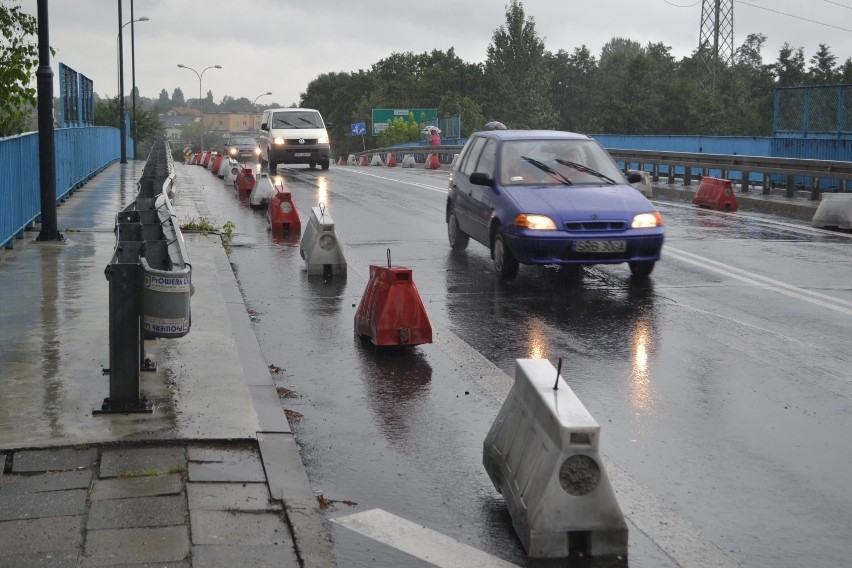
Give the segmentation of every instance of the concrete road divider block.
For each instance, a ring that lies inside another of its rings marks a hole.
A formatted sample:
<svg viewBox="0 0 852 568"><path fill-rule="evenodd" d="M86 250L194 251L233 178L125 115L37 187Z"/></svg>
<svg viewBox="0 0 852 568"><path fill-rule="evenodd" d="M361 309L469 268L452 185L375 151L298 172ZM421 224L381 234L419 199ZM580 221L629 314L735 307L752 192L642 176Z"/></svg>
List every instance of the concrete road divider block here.
<svg viewBox="0 0 852 568"><path fill-rule="evenodd" d="M641 181L630 185L649 198L653 197L653 194L651 186L651 177L649 173L644 171L639 172L642 177Z"/></svg>
<svg viewBox="0 0 852 568"><path fill-rule="evenodd" d="M850 230L852 229L852 193L822 193L820 197L820 202L812 219L812 226L826 228L836 228Z"/></svg>
<svg viewBox="0 0 852 568"><path fill-rule="evenodd" d="M388 153L386 157L386 162L385 162L387 167L395 167L399 164L398 163L397 159L394 153Z"/></svg>
<svg viewBox="0 0 852 568"><path fill-rule="evenodd" d="M483 464L497 490L502 493L513 521L513 526L529 556L533 558L565 558L576 552L597 557L627 555L628 529L598 451L600 427L549 361L542 359L517 359L515 382L484 442Z"/></svg>
<svg viewBox="0 0 852 568"><path fill-rule="evenodd" d="M383 166L384 164L379 154L374 154L371 159L370 164L372 166Z"/></svg>
<svg viewBox="0 0 852 568"><path fill-rule="evenodd" d="M702 179L698 189L693 199L693 204L721 211L736 211L738 207L736 196L734 192L731 180L709 177L705 176Z"/></svg>
<svg viewBox="0 0 852 568"><path fill-rule="evenodd" d="M347 160L347 165L354 166L358 165L358 161L354 154L349 154Z"/></svg>
<svg viewBox="0 0 852 568"><path fill-rule="evenodd" d="M301 223L297 208L289 189L284 186L282 178L276 178L275 182L280 179L281 185L273 185L273 195L268 199L267 210L267 218L271 231L277 234L290 235L297 235L301 234Z"/></svg>
<svg viewBox="0 0 852 568"><path fill-rule="evenodd" d="M424 165L424 169L441 169L441 165L439 160L437 154L429 154Z"/></svg>
<svg viewBox="0 0 852 568"><path fill-rule="evenodd" d="M340 246L333 219L325 209L324 203L312 208L311 215L300 243L300 256L305 260L308 276L320 275L327 279L336 276L346 277L347 268L346 261Z"/></svg>
<svg viewBox="0 0 852 568"><path fill-rule="evenodd" d="M251 193L256 185L256 179L251 167L243 165L235 178L234 185L236 191L241 198Z"/></svg>
<svg viewBox="0 0 852 568"><path fill-rule="evenodd" d="M232 159L229 159L228 165L227 169L225 173L224 182L227 185L236 189L235 181L242 168L239 163Z"/></svg>
<svg viewBox="0 0 852 568"><path fill-rule="evenodd" d="M403 157L402 163L402 168L414 168L416 165L416 160L412 154L408 154Z"/></svg>
<svg viewBox="0 0 852 568"><path fill-rule="evenodd" d="M259 178L249 196L249 203L251 207L263 207L268 205L269 201L275 194L275 186L284 187L284 179L279 176L271 176L266 175Z"/></svg>
<svg viewBox="0 0 852 568"><path fill-rule="evenodd" d="M389 261L388 266L370 265L370 278L355 315L355 333L360 336L369 338L377 346L417 345L432 342L432 328L419 294L413 280L412 269L404 267L391 266Z"/></svg>
<svg viewBox="0 0 852 568"><path fill-rule="evenodd" d="M210 170L218 175L218 171L223 161L224 155L217 153L211 162Z"/></svg>

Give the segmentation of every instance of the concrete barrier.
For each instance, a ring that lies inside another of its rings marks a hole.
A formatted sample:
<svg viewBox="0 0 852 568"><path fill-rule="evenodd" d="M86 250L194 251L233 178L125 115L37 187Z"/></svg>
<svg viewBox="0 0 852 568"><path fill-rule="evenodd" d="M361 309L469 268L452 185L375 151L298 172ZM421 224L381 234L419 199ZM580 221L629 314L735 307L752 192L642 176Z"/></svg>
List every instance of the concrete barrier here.
<svg viewBox="0 0 852 568"><path fill-rule="evenodd" d="M822 193L819 204L815 212L811 222L812 226L826 228L835 228L852 230L852 193Z"/></svg>
<svg viewBox="0 0 852 568"><path fill-rule="evenodd" d="M305 260L308 276L321 275L326 278L330 278L335 275L346 276L347 270L347 265L336 234L334 222L330 214L326 213L324 204L320 204L319 207L312 207L311 215L300 243L300 255Z"/></svg>
<svg viewBox="0 0 852 568"><path fill-rule="evenodd" d="M642 177L642 180L638 182L630 185L641 192L644 195L649 198L653 198L653 191L651 185L651 177L649 173L644 171L639 172Z"/></svg>
<svg viewBox="0 0 852 568"><path fill-rule="evenodd" d="M416 165L416 160L412 154L408 154L404 156L400 167L407 168L414 168Z"/></svg>
<svg viewBox="0 0 852 568"><path fill-rule="evenodd" d="M502 493L513 521L513 526L529 556L535 558L564 558L575 552L593 556L627 555L628 529L598 451L600 427L549 361L542 359L517 359L515 382L484 442L483 464L497 490Z"/></svg>

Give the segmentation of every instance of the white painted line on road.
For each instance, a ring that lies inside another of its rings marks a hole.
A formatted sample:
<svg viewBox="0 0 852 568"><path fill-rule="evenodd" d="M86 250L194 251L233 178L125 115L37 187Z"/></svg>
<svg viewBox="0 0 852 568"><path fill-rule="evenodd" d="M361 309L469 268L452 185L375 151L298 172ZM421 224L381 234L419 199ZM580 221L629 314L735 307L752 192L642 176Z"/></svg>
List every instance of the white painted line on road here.
<svg viewBox="0 0 852 568"><path fill-rule="evenodd" d="M380 179L427 189L444 194L448 193L448 187L443 187L412 182L390 177L378 175L364 171L356 170L344 170L355 174L373 177Z"/></svg>
<svg viewBox="0 0 852 568"><path fill-rule="evenodd" d="M794 298L803 300L828 309L852 316L852 302L801 288L744 270L707 258L666 245L664 251L679 260L753 285L771 291Z"/></svg>
<svg viewBox="0 0 852 568"><path fill-rule="evenodd" d="M510 568L516 566L430 529L379 509L373 509L364 512L332 519L333 522L441 568L467 568L471 567L492 568Z"/></svg>

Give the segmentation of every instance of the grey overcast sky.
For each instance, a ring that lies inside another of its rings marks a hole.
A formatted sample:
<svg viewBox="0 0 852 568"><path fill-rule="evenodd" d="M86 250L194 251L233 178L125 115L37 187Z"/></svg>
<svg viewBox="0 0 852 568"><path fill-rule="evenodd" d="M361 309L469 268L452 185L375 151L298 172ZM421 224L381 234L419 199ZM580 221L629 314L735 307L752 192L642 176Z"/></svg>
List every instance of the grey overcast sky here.
<svg viewBox="0 0 852 568"><path fill-rule="evenodd" d="M270 90L274 95L259 98L258 105L296 103L310 81L322 73L363 70L392 53L455 49L456 55L468 62L483 62L494 31L505 23L505 0L432 0L413 2L394 0L245 0L133 0L134 18L147 17L149 21L135 24L136 82L142 96L156 98L164 87L170 95L179 86L187 99L198 97L199 79L193 72L176 67L180 62L201 72L206 66L221 65L222 69L207 69L202 78L203 95L210 89L217 103L226 95L251 99ZM548 51L571 51L584 44L598 57L604 44L614 37L625 37L643 44L661 42L670 47L677 60L688 55L697 47L702 0L523 0L524 12L533 18ZM734 45L739 46L750 32L768 36L762 55L765 63L774 62L783 43L802 48L808 61L822 43L829 45L839 65L852 55L852 0L736 0L734 4ZM99 96L115 96L118 91L118 0L54 0L49 3L50 42L57 52L51 63L56 75L59 61L92 79ZM124 27L125 93L131 92L130 25ZM36 0L19 0L25 11L37 14ZM130 22L131 0L123 1L123 22Z"/></svg>

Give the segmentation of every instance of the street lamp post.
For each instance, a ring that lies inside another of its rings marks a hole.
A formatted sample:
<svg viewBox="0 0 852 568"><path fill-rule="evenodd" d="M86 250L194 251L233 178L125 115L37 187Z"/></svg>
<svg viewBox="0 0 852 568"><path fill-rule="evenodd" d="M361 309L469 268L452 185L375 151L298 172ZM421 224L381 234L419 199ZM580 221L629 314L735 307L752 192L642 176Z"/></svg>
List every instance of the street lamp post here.
<svg viewBox="0 0 852 568"><path fill-rule="evenodd" d="M256 110L255 104L258 99L263 96L273 95L272 94L271 90L270 92L263 93L257 96L252 103L252 108L251 106L253 116L252 117L252 125L254 131L255 129L255 125L254 121Z"/></svg>
<svg viewBox="0 0 852 568"><path fill-rule="evenodd" d="M193 71L198 76L199 82L199 103L201 107L201 151L204 151L204 143L203 137L205 128L204 119L203 103L201 98L202 88L202 78L205 71L212 68L221 69L222 65L217 65L209 66L202 70L200 73L193 68L181 64L177 64L177 67L187 69Z"/></svg>
<svg viewBox="0 0 852 568"><path fill-rule="evenodd" d="M137 21L148 21L148 17L142 17L138 19L134 20L131 14L131 21L122 24L122 0L118 0L118 6L119 28L118 36L119 76L119 112L120 146L121 155L120 163L127 164L126 135L126 128L124 118L125 109L124 100L123 63L123 28ZM134 94L134 100L133 107L134 115L133 119L135 124L135 57L133 58Z"/></svg>
<svg viewBox="0 0 852 568"><path fill-rule="evenodd" d="M137 159L139 142L138 133L138 126L136 118L136 91L135 68L135 32L133 22L140 22L149 21L149 18L143 16L136 20L134 18L134 5L133 0L131 0L130 8L131 10L131 50L132 72L132 126L134 145L134 160Z"/></svg>

